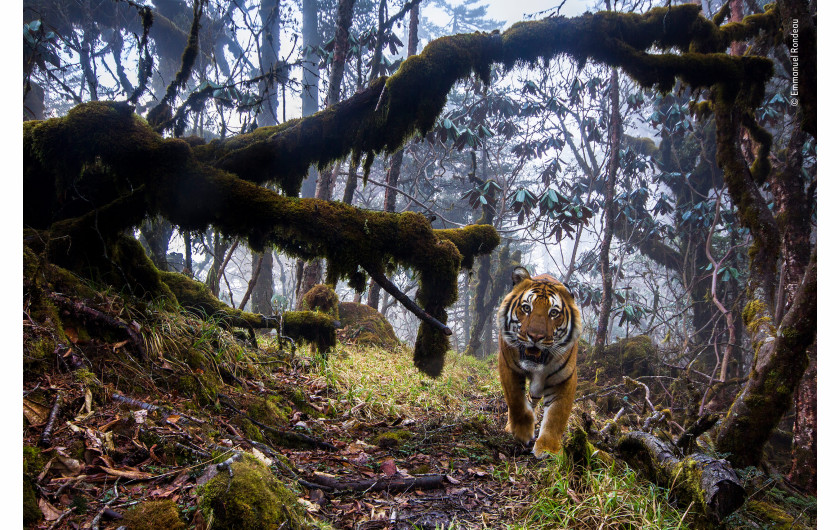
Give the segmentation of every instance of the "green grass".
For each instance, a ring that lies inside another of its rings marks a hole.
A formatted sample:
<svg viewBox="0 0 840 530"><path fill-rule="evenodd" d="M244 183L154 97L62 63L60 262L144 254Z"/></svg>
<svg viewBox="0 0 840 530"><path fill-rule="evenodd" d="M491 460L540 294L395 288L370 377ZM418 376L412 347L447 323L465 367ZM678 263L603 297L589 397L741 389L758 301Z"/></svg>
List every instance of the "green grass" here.
<svg viewBox="0 0 840 530"><path fill-rule="evenodd" d="M677 529L689 529L688 523L682 519L684 514L668 504L666 492L636 475L632 470L620 464L607 467L594 461L589 468L572 470L571 465L564 454L549 457L532 479L539 485L521 522L508 526L512 529L555 529L564 528L587 529L654 529L658 530Z"/></svg>
<svg viewBox="0 0 840 530"><path fill-rule="evenodd" d="M409 417L432 411L472 418L482 413L476 406L476 399L502 398L494 359L483 360L449 351L447 355L446 365L442 375L436 379L423 375L413 366L411 350L404 347L391 352L375 347L340 347L330 354L328 360L317 362L316 374L339 393L334 397L354 407L362 404L359 411L367 413Z"/></svg>

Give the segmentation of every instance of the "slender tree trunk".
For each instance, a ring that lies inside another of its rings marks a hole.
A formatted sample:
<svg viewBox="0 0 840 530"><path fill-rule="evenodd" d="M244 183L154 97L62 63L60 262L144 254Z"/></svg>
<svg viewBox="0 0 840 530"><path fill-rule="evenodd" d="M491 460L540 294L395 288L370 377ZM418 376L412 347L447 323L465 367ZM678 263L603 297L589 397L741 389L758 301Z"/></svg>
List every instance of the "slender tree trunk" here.
<svg viewBox="0 0 840 530"><path fill-rule="evenodd" d="M391 156L386 179L388 186L385 190L384 212L394 212L396 207L396 187L398 183L404 153L404 149L400 149ZM407 56L411 56L417 54L418 40L419 6L415 5L411 9L410 14ZM380 286L371 280L369 288L368 305L379 310L380 292ZM381 39L382 27L384 23L384 8L380 4L380 34L378 38ZM377 48L381 54L381 43L378 42ZM344 197L347 203L347 190ZM372 72L371 79L376 79ZM353 182L355 190L355 177ZM350 184L348 179L348 189Z"/></svg>
<svg viewBox="0 0 840 530"><path fill-rule="evenodd" d="M607 182L605 187L604 210L604 236L600 252L599 260L602 279L603 292L600 307L599 319L594 346L596 351L602 349L606 344L611 312L613 293L613 280L610 265L610 249L614 228L615 215L614 198L614 192L618 167L618 158L621 134L621 119L619 111L619 91L617 70L613 68L611 72L609 93L611 110L609 127L610 131L610 151L608 163Z"/></svg>
<svg viewBox="0 0 840 530"><path fill-rule="evenodd" d="M259 253L252 253L252 267L254 271L255 282L252 295L251 312L267 315L271 315L273 312L271 301L274 293L273 284L273 252L269 250L261 254ZM256 270L259 264L259 271Z"/></svg>
<svg viewBox="0 0 840 530"><path fill-rule="evenodd" d="M355 0L340 0L337 11L337 17L333 53L326 104L327 108L339 102L341 83L343 78L349 44L349 29L352 22L352 14ZM307 292L317 283L322 282L323 272L323 260L317 259L309 262L304 266L303 279L298 296L299 303ZM339 164L333 167L328 167L321 171L317 178L315 197L324 200L331 200Z"/></svg>
<svg viewBox="0 0 840 530"><path fill-rule="evenodd" d="M183 235L185 247L185 253L184 255L185 259L184 268L182 272L188 276L192 277L193 273L192 256L192 239L190 231L184 231Z"/></svg>
<svg viewBox="0 0 840 530"><path fill-rule="evenodd" d="M261 0L260 7L260 14L263 25L261 36L260 53L260 63L261 73L265 76L260 83L260 90L263 98L257 120L260 127L278 124L277 116L278 96L277 87L271 76L267 76L272 70L278 59L279 39L279 23L278 16L279 0ZM257 263L262 263L259 273L255 272L256 281L253 288L252 312L270 315L272 311L271 300L274 296L272 269L273 258L272 249L268 248L264 253L252 253L252 267L256 267Z"/></svg>
<svg viewBox="0 0 840 530"><path fill-rule="evenodd" d="M318 111L319 103L319 59L314 50L321 44L317 23L318 13L316 0L302 0L301 8L302 18L302 26L301 30L304 50L302 61L302 87L301 91L302 105L302 116L310 116ZM302 184L301 196L307 198L314 197L318 172L311 166L308 176Z"/></svg>
<svg viewBox="0 0 840 530"><path fill-rule="evenodd" d="M219 297L219 288L221 276L221 268L225 262L227 252L230 245L221 235L218 230L214 231L213 254L213 262L207 276L206 283L214 296Z"/></svg>

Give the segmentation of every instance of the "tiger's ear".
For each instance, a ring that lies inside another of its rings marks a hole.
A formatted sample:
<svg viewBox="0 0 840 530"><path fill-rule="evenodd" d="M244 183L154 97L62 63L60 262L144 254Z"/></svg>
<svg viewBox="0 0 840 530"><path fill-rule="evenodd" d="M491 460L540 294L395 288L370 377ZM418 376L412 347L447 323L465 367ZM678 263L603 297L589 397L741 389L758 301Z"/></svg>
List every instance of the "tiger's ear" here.
<svg viewBox="0 0 840 530"><path fill-rule="evenodd" d="M531 279L530 273L525 268L520 266L515 268L512 273L512 285L514 286L526 279Z"/></svg>

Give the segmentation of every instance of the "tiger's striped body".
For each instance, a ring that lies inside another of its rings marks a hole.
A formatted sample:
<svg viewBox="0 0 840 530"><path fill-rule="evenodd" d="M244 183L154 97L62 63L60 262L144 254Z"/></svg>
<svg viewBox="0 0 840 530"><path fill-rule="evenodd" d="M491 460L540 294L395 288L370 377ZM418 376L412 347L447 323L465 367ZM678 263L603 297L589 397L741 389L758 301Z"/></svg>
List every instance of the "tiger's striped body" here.
<svg viewBox="0 0 840 530"><path fill-rule="evenodd" d="M504 299L498 311L499 339L499 374L508 408L508 419L506 430L522 443L528 443L533 436L535 425L533 407L542 397L544 410L544 417L533 451L536 456L542 456L547 452L557 452L572 408L577 379L576 368L578 338L581 330L580 312L572 296L562 283L546 273L532 278L525 268L517 267L513 273L513 289Z"/></svg>

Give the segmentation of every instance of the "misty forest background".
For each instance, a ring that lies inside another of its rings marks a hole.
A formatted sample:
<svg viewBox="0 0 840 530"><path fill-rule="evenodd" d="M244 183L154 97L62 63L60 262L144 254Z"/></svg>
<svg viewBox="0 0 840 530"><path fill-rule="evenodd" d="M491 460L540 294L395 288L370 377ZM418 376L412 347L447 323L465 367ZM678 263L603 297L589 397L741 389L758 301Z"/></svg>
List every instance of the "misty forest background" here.
<svg viewBox="0 0 840 530"><path fill-rule="evenodd" d="M432 276L418 258L396 253L379 261L362 256L349 265L312 242L331 231L343 234L342 221L308 234L296 225L320 210L303 212L289 235L270 227L262 212L234 212L235 224L192 213L179 217L162 201L141 211L140 221L112 237L135 237L158 270L179 273L204 284L224 305L270 318L308 309L303 297L315 284L332 283L340 301L366 304L384 315L402 342L435 341L397 295L403 292L451 329L449 349L482 359L497 354L496 310L516 265L558 277L569 287L582 311L584 348L595 379L613 369L644 381L657 393L668 396L684 427L715 413L717 451L738 467L768 465L798 491L816 494L817 372L816 315L816 2L797 0L600 1L586 7L604 18L571 17L564 42L523 42L532 48L498 57L466 39L451 42L452 50L429 55L427 73L401 67L438 37L500 30L499 42L507 43L513 21L493 20L483 0L234 0L77 1L25 0L23 4L23 122L64 117L82 103L127 101L161 138L185 138L202 162L261 185L278 198L297 197L339 202L366 211L422 214L436 230L489 224L500 239L474 232L475 249L442 232L472 265L457 272L457 297L431 298L422 285ZM70 222L135 191L115 183L116 195L99 195L88 183L103 180L94 157L78 164L89 181L55 186L56 198L37 196L25 154L24 217L26 245L38 234L74 233ZM292 128L264 129L311 115L319 127L288 142L302 148L303 174L291 177L257 147L263 130L281 135ZM362 112L399 114L402 100L423 102L392 134ZM32 125L32 158L45 167L64 159ZM145 148L145 137L132 127L112 129L103 145ZM451 74L454 85L436 72L468 56L476 75ZM563 4L524 19L579 15L581 6ZM426 88L447 94L441 111L424 102ZM641 337L647 349L633 358L610 346L637 344ZM178 191L186 202L203 200L206 191ZM336 206L336 220L359 211ZM682 396L671 383L687 380ZM675 36L665 26L685 23ZM644 54L652 43L666 51ZM253 213L256 228L242 228ZM50 246L32 248L50 257ZM60 264L73 270L74 259Z"/></svg>

